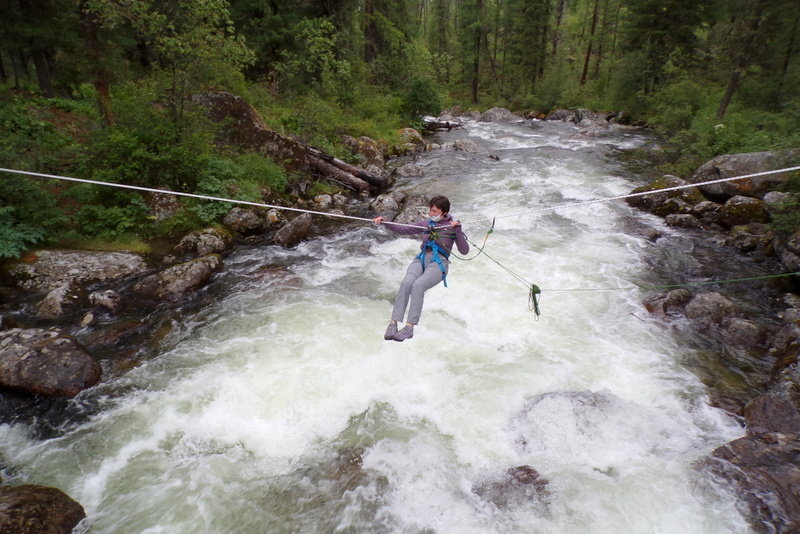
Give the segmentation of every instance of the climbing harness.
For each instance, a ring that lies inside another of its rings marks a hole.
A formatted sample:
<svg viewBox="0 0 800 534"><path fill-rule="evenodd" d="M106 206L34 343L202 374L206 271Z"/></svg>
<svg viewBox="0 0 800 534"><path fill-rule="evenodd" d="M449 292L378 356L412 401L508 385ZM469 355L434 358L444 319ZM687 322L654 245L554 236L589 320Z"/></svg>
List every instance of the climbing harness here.
<svg viewBox="0 0 800 534"><path fill-rule="evenodd" d="M436 263L441 271L444 287L448 287L446 278L447 270L439 254L445 255L445 259L449 259L450 253L443 245L441 249L435 239L441 238L436 232L436 225L434 221L430 220L424 234L428 234L428 240L423 243L421 253L415 258L419 259L424 273L425 267L425 255L430 248L432 255L431 261Z"/></svg>

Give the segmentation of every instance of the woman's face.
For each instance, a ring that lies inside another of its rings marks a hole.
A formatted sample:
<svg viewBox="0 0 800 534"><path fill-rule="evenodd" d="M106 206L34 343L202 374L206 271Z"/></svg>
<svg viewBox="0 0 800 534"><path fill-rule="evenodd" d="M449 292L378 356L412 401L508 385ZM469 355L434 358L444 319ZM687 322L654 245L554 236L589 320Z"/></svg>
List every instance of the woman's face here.
<svg viewBox="0 0 800 534"><path fill-rule="evenodd" d="M432 217L441 217L445 215L441 210L441 209L436 206L431 206L429 209L429 216Z"/></svg>

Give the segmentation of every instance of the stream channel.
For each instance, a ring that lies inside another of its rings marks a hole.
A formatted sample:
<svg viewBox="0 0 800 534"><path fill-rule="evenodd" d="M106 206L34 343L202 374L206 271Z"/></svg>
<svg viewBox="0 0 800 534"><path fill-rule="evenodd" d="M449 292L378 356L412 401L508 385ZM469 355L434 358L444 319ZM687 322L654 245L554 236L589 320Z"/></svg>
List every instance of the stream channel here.
<svg viewBox="0 0 800 534"><path fill-rule="evenodd" d="M79 528L92 533L356 533L720 533L751 532L729 489L716 483L696 465L717 447L745 434L736 418L711 405L706 385L686 363L688 340L642 309L647 291L630 287L674 282L675 270L690 276L695 263L685 247L657 246L630 227L656 227L667 240L683 232L617 201L504 218L509 214L627 193L646 182L615 156L653 141L640 131L621 129L590 138L568 123L526 121L513 123L468 122L465 129L439 134L437 142L472 141L483 149L477 154L443 148L415 157L425 177L402 179L395 188L410 193L447 195L470 240L480 244L493 216L500 216L485 249L494 258L542 288L540 319L528 310L527 289L486 257L452 263L447 284L430 289L415 337L403 343L382 340L396 289L420 243L374 225L352 222L288 250L273 245L236 249L212 285L214 298L190 314L177 314L157 356L84 392L68 403L67 420L54 435L41 436L27 422L0 426L0 450L9 469L23 474L26 482L57 486L83 505L88 517ZM538 473L538 484L523 484L508 474L515 473Z"/></svg>

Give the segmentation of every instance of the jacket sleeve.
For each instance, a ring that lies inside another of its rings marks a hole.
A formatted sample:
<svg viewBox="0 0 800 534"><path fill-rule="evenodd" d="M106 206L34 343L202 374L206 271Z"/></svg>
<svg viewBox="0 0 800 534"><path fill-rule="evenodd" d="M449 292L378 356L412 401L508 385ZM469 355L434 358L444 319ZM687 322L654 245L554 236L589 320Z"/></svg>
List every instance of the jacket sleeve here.
<svg viewBox="0 0 800 534"><path fill-rule="evenodd" d="M469 253L470 248L466 237L460 225L455 228L455 242L459 252L463 255Z"/></svg>

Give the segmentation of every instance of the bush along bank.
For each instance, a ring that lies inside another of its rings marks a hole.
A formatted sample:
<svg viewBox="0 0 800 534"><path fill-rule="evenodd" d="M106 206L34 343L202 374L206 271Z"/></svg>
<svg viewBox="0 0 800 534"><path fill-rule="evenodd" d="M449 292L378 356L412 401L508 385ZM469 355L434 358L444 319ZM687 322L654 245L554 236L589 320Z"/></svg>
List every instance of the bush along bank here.
<svg viewBox="0 0 800 534"><path fill-rule="evenodd" d="M646 299L645 306L651 313L662 315L667 321L684 321L713 348L714 362L704 364L722 372L732 369L745 377L750 386L746 392L731 393L717 386L724 380L717 376L708 381L713 403L741 418L746 428L746 436L720 447L700 463L700 467L738 487L741 501L749 512L753 527L759 532L796 532L800 527L800 469L795 461L800 451L800 298L800 284L795 277L775 278L775 284L764 297L766 311L757 311L728 294L701 286L688 286L660 292ZM800 151L749 153L719 156L702 165L688 180L668 175L633 191L654 193L627 199L630 205L665 218L666 224L699 242L709 242L743 255L740 265L765 264L773 275L800 272L800 232L796 186L800 173L784 173L663 192L659 190L799 165ZM663 237L656 232L649 235L654 242ZM742 355L751 364L743 364L735 355Z"/></svg>

